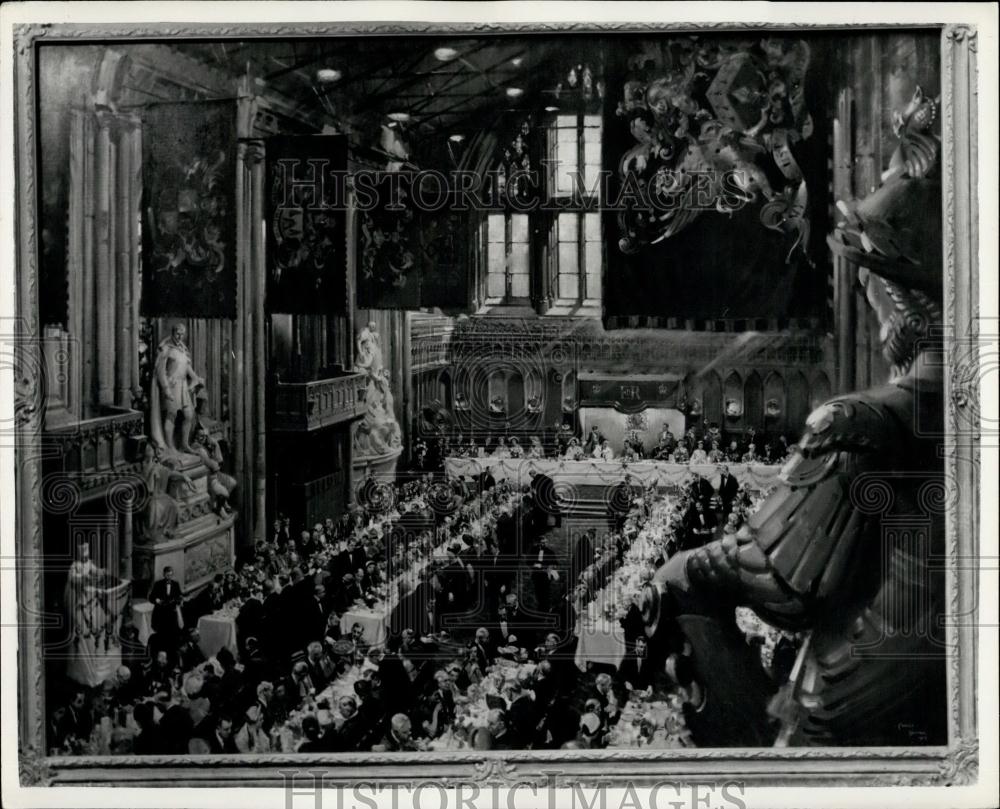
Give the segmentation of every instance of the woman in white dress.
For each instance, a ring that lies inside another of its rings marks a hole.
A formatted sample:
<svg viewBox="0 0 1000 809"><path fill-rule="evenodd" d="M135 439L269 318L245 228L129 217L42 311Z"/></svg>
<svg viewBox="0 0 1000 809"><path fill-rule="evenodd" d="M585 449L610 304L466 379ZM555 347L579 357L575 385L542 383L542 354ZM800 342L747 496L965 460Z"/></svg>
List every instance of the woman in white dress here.
<svg viewBox="0 0 1000 809"><path fill-rule="evenodd" d="M691 454L689 463L695 465L709 463L708 455L702 446L698 445Z"/></svg>

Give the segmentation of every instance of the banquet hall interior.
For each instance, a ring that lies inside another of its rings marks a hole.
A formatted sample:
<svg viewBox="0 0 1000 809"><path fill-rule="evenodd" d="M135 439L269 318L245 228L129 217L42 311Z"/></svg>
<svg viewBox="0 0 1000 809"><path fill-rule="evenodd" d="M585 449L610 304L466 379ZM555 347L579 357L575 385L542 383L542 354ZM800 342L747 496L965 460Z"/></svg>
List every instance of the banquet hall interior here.
<svg viewBox="0 0 1000 809"><path fill-rule="evenodd" d="M45 366L40 493L45 611L44 704L27 707L44 723L46 750L57 755L722 747L897 744L902 712L924 703L907 725L905 743L939 743L937 671L847 668L849 718L825 697L790 708L834 653L831 606L869 602L879 585L859 549L879 518L843 506L849 476L893 455L904 442L881 408L906 408L880 388L918 365L918 330L940 320L940 222L935 233L941 79L939 30L495 34L219 39L42 45L38 60L39 341ZM924 326L899 326L894 312L921 311ZM837 400L874 389L864 405Z"/></svg>

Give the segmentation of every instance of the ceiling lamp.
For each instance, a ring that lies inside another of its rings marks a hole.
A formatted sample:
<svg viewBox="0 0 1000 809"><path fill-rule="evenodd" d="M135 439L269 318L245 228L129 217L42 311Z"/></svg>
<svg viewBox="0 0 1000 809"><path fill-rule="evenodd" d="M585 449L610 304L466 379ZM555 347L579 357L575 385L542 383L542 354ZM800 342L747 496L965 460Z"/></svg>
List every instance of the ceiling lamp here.
<svg viewBox="0 0 1000 809"><path fill-rule="evenodd" d="M397 123L404 123L409 122L411 117L409 113L405 112L391 112L386 115L389 119Z"/></svg>
<svg viewBox="0 0 1000 809"><path fill-rule="evenodd" d="M461 143L466 139L464 134L457 133L449 136L449 141L456 143Z"/></svg>
<svg viewBox="0 0 1000 809"><path fill-rule="evenodd" d="M520 98L524 93L524 89L517 87L506 87L506 93L507 97L513 99Z"/></svg>
<svg viewBox="0 0 1000 809"><path fill-rule="evenodd" d="M523 62L523 57L515 57L510 60L510 64L515 67L520 67Z"/></svg>
<svg viewBox="0 0 1000 809"><path fill-rule="evenodd" d="M443 62L447 62L453 60L458 56L458 52L456 49L449 47L440 47L434 50L434 55L436 59Z"/></svg>
<svg viewBox="0 0 1000 809"><path fill-rule="evenodd" d="M316 71L316 79L322 83L332 83L338 81L342 78L342 73L340 70L332 68L323 68Z"/></svg>
<svg viewBox="0 0 1000 809"><path fill-rule="evenodd" d="M554 105L548 105L543 109L547 112L555 112L559 110L560 109L558 106Z"/></svg>

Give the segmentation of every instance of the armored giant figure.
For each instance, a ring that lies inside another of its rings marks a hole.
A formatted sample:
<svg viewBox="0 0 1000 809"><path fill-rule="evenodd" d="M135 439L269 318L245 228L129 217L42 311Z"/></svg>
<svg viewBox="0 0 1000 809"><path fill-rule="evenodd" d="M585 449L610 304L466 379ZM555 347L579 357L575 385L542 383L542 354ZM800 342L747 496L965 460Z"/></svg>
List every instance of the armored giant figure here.
<svg viewBox="0 0 1000 809"><path fill-rule="evenodd" d="M842 206L848 220L828 239L833 250L859 267L859 279L879 320L883 353L894 370L887 384L833 398L809 415L799 446L781 472L782 484L737 533L676 556L661 568L645 594L644 615L651 636L672 616L692 644L696 668L709 680L706 708L713 709L712 678L728 672L715 693L716 722L706 724L710 744L732 732L743 743L790 745L902 745L946 743L946 693L943 632L944 578L935 560L944 558L944 477L939 445L943 424L942 348L933 326L941 323L941 197L935 170L938 142L926 129L933 120L933 104L918 91L909 110L897 120L901 141L880 189L860 202ZM777 694L753 669L753 653L731 625L734 606L749 606L773 626L800 632L803 640L790 678Z"/></svg>

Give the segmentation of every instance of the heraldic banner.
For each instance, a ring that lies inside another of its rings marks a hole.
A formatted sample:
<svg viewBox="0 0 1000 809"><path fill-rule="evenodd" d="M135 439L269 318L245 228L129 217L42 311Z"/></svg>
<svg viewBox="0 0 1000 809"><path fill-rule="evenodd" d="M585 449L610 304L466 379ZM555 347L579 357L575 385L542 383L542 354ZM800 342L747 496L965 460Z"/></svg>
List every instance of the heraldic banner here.
<svg viewBox="0 0 1000 809"><path fill-rule="evenodd" d="M343 314L347 306L346 273L346 203L348 142L345 135L303 135L275 137L267 141L268 198L267 213L267 250L269 274L268 278L267 305L269 311L294 314Z"/></svg>
<svg viewBox="0 0 1000 809"><path fill-rule="evenodd" d="M355 179L355 197L358 208L358 239L357 306L364 309L419 309L421 305L422 264L419 213L414 206L411 193L412 176L409 172L360 173Z"/></svg>
<svg viewBox="0 0 1000 809"><path fill-rule="evenodd" d="M233 101L163 104L147 106L142 115L145 133L151 133L143 138L143 168L144 198L142 212L143 244L142 312L146 317L177 316L216 318L235 318L236 282L235 208L236 148L236 107Z"/></svg>

